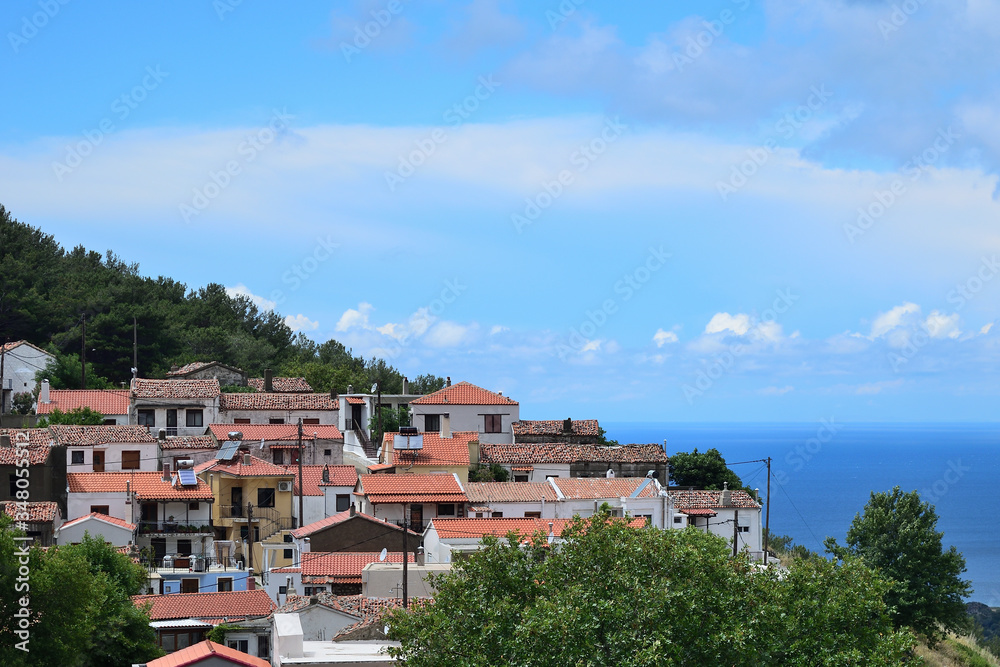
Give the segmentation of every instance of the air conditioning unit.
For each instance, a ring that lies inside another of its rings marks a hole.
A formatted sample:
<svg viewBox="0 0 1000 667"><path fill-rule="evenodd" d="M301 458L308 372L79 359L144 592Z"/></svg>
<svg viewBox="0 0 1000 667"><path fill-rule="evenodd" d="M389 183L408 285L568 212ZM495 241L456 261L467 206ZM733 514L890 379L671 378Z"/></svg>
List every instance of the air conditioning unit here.
<svg viewBox="0 0 1000 667"><path fill-rule="evenodd" d="M278 483L278 492L290 492L292 489L292 482L286 481L282 481Z"/></svg>

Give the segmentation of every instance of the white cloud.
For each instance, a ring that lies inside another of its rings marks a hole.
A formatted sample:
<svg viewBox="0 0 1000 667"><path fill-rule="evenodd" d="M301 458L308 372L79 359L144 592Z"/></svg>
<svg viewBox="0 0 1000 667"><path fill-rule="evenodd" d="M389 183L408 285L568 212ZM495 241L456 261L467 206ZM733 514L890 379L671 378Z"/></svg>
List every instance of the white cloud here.
<svg viewBox="0 0 1000 667"><path fill-rule="evenodd" d="M507 326L495 325L491 327L490 334L491 336L507 332L510 330Z"/></svg>
<svg viewBox="0 0 1000 667"><path fill-rule="evenodd" d="M887 312L879 314L874 320L869 337L871 339L882 337L894 329L901 326L908 326L913 324L917 321L917 317L920 313L920 306L906 301L904 304L895 307Z"/></svg>
<svg viewBox="0 0 1000 667"><path fill-rule="evenodd" d="M285 324L294 331L312 331L319 328L319 324L317 321L313 321L303 314L298 314L294 316L287 316L285 319Z"/></svg>
<svg viewBox="0 0 1000 667"><path fill-rule="evenodd" d="M739 313L735 315L731 315L727 312L721 312L715 314L706 326L705 333L710 334L730 331L738 335L742 335L746 334L750 327L750 315Z"/></svg>
<svg viewBox="0 0 1000 667"><path fill-rule="evenodd" d="M980 334L984 335L989 333L989 332L992 328L994 323L990 322L982 327L980 330Z"/></svg>
<svg viewBox="0 0 1000 667"><path fill-rule="evenodd" d="M677 343L679 339L677 335L672 331L666 331L661 328L659 328L653 337L653 341L656 343L657 347L661 347L665 344L670 343Z"/></svg>
<svg viewBox="0 0 1000 667"><path fill-rule="evenodd" d="M900 387L903 383L903 379L896 379L898 380L886 381L882 381L860 385L855 389L855 393L859 395L873 395L881 393L884 389L892 389Z"/></svg>
<svg viewBox="0 0 1000 667"><path fill-rule="evenodd" d="M932 338L946 338L957 339L962 333L958 326L959 316L956 312L948 316L936 310L930 313L924 322L924 327Z"/></svg>
<svg viewBox="0 0 1000 667"><path fill-rule="evenodd" d="M422 339L429 345L436 347L455 347L469 341L471 335L477 327L474 325L463 325L450 321L442 321L432 327Z"/></svg>
<svg viewBox="0 0 1000 667"><path fill-rule="evenodd" d="M781 396L794 390L794 386L788 385L787 386L781 387L771 386L763 388L758 391L759 394L773 396Z"/></svg>
<svg viewBox="0 0 1000 667"><path fill-rule="evenodd" d="M768 342L779 342L783 337L783 329L781 325L773 321L761 322L757 323L753 330L752 335L754 338Z"/></svg>
<svg viewBox="0 0 1000 667"><path fill-rule="evenodd" d="M342 314L335 327L337 332L347 331L353 328L369 329L369 315L374 309L372 305L365 302L361 302L357 309L348 309Z"/></svg>
<svg viewBox="0 0 1000 667"><path fill-rule="evenodd" d="M265 311L272 311L278 306L276 302L254 294L242 283L238 283L235 287L226 287L226 293L231 298L236 298L242 296L249 298L254 305L259 309Z"/></svg>
<svg viewBox="0 0 1000 667"><path fill-rule="evenodd" d="M603 339L597 339L595 340L588 340L584 346L582 347L581 352L599 351L602 343L603 343Z"/></svg>

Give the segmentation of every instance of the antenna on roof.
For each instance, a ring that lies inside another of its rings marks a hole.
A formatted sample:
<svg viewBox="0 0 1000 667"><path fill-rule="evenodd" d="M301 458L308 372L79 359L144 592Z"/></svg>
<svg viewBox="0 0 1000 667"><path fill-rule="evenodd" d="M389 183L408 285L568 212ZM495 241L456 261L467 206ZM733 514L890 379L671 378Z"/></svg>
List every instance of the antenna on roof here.
<svg viewBox="0 0 1000 667"><path fill-rule="evenodd" d="M383 563L386 559L387 555L387 548L384 547L381 551L379 557L379 561Z"/></svg>

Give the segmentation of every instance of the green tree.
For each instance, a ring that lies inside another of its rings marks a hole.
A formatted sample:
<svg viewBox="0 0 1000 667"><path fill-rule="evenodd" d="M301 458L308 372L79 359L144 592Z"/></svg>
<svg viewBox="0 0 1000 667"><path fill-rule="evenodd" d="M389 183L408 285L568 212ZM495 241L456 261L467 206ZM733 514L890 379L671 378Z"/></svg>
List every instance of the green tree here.
<svg viewBox="0 0 1000 667"><path fill-rule="evenodd" d="M970 582L959 577L965 570L965 558L952 546L944 550L942 542L943 533L936 529L938 517L933 506L921 500L916 490L905 494L897 485L890 493L872 493L863 513L855 516L846 538L846 546L840 547L834 538L826 538L826 551L840 558L859 555L869 565L879 570L893 585L885 597L892 610L892 617L897 627L908 627L926 636L931 645L940 640L947 631L966 631L969 626L964 599L972 593Z"/></svg>
<svg viewBox="0 0 1000 667"><path fill-rule="evenodd" d="M717 449L712 448L700 454L696 447L691 453L679 452L669 459L670 478L673 485L683 487L692 487L696 489L713 490L721 490L726 482L729 489L743 489L744 485L738 475L727 467L725 460ZM753 489L745 489L749 492Z"/></svg>
<svg viewBox="0 0 1000 667"><path fill-rule="evenodd" d="M566 543L549 545L543 532L529 538L512 534L505 540L486 537L481 550L453 564L452 571L434 578L435 599L389 613L390 637L402 643L392 653L406 665L528 665L532 666L593 665L637 666L641 665L814 666L859 664L902 665L913 635L893 630L881 595L888 585L862 563L852 560L838 567L827 561L797 564L784 576L755 567L744 554L732 559L725 540L695 529L664 531L633 527L602 512L589 519L578 519L563 534Z"/></svg>
<svg viewBox="0 0 1000 667"><path fill-rule="evenodd" d="M423 374L417 376L409 382L408 391L412 394L420 394L424 395L432 393L444 388L445 384L445 378L429 374Z"/></svg>
<svg viewBox="0 0 1000 667"><path fill-rule="evenodd" d="M81 365L79 354L73 353L62 354L57 349L51 345L48 351L55 355L55 359L47 364L44 370L38 371L35 376L37 382L47 379L52 389L80 389ZM86 365L86 389L110 389L114 387L108 380L98 374L93 363L89 360Z"/></svg>
<svg viewBox="0 0 1000 667"><path fill-rule="evenodd" d="M469 474L469 481L474 482L508 482L510 474L502 465L495 463L488 465L477 465Z"/></svg>
<svg viewBox="0 0 1000 667"><path fill-rule="evenodd" d="M401 406L395 409L387 408L381 408L376 410L376 414L369 418L369 430L373 435L374 442L381 442L384 433L389 433L398 432L401 426L409 425L410 421L408 406ZM381 423L382 427L380 432L378 425L380 412L381 414Z"/></svg>
<svg viewBox="0 0 1000 667"><path fill-rule="evenodd" d="M104 422L104 416L100 413L93 410L88 406L75 408L65 413L57 408L37 422L36 427L43 428L53 425L102 425Z"/></svg>
<svg viewBox="0 0 1000 667"><path fill-rule="evenodd" d="M25 415L34 414L33 406L35 398L30 392L20 392L14 394L12 398L11 405L13 414Z"/></svg>

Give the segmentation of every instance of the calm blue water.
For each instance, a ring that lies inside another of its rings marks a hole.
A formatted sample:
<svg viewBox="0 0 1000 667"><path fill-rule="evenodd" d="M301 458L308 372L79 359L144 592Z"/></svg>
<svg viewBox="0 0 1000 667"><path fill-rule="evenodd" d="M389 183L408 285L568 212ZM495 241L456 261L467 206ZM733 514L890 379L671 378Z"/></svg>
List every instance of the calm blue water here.
<svg viewBox="0 0 1000 667"><path fill-rule="evenodd" d="M772 457L771 531L792 536L796 542L822 554L824 537L833 535L842 545L852 520L864 507L871 491L884 492L897 485L905 491L919 490L922 499L935 505L945 546L954 545L966 557L967 571L963 576L971 580L975 591L969 599L1000 607L1000 495L996 494L1000 475L1000 424L892 424L756 423L695 424L691 423L602 423L609 437L623 443L664 443L669 456L679 451L717 449L747 485L760 488L765 496L766 470L762 463L731 464Z"/></svg>

